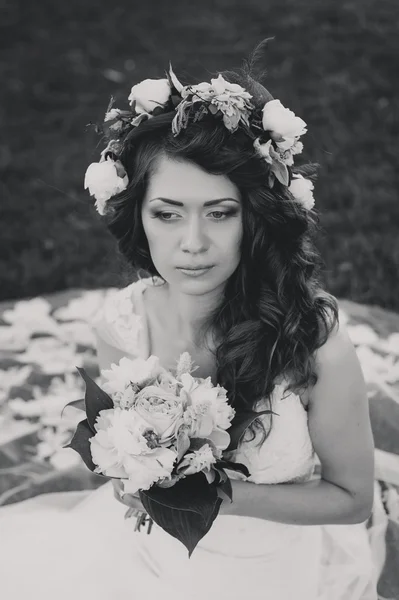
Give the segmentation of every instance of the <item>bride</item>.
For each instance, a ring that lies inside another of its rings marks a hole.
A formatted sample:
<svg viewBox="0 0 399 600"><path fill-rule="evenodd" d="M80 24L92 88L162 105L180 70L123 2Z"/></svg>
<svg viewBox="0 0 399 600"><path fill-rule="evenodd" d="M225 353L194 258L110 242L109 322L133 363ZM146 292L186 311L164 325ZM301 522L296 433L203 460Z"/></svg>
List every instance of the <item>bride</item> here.
<svg viewBox="0 0 399 600"><path fill-rule="evenodd" d="M131 89L128 111L109 107L104 123L109 140L99 162L89 166L84 182L128 263L136 272L148 274L109 297L93 322L100 370L123 358L158 356L163 367L173 370L181 353L188 350L199 369L193 374L224 386L236 411L271 407L275 415L263 415L248 429L231 459L248 465L250 478L229 470L233 488L233 503L223 501L219 515L190 558L184 546L157 526L137 529L133 518L123 519L128 505L136 515L145 512L138 495L124 494L119 481L109 481L77 503L72 492L51 505L41 498L0 510L1 545L0 554L2 597L7 599L59 600L73 596L94 600L141 599L145 598L235 600L247 597L274 600L377 600L376 578L365 524L373 508L374 449L365 384L357 357L344 325L339 323L337 300L320 287L316 276L320 260L313 243L316 226L313 192L314 165L293 166L303 147L299 138L306 133L306 123L276 100L253 76L254 53L241 70L224 72L210 82L183 87L170 67L165 79L143 81Z"/></svg>

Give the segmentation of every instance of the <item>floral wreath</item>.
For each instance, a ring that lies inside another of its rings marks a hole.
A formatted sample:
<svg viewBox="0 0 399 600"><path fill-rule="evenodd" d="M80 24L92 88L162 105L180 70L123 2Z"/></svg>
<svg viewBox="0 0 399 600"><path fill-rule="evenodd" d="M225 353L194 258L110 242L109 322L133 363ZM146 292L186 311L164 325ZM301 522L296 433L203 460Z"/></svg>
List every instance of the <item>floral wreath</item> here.
<svg viewBox="0 0 399 600"><path fill-rule="evenodd" d="M109 199L127 188L129 181L125 168L119 158L123 145L122 140L131 130L157 115L176 111L172 124L172 130L174 137L187 127L190 121L197 122L209 113L222 120L226 128L233 134L241 125L254 140L253 145L256 153L270 165L268 184L272 188L276 179L290 191L296 201L309 211L314 206L313 183L298 173L294 173L290 168L294 163L294 155L302 153L303 145L298 139L307 132L306 123L276 99L269 100L263 105L261 119L254 114L255 106L251 103L252 95L241 86L227 81L220 75L210 83L204 82L194 85L182 86L170 66L165 79L146 79L132 87L128 100L131 109L123 110L111 107L114 101L112 97L104 119L110 134L115 136L101 153L101 161L91 163L87 169L83 185L96 200L96 209L103 216L106 212L106 204Z"/></svg>

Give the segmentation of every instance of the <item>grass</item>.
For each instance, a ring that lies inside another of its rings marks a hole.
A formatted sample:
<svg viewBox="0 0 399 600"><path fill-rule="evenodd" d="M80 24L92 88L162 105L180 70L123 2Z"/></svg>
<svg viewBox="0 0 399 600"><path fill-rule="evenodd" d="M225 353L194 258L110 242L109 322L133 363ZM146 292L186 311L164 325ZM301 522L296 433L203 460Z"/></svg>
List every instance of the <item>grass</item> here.
<svg viewBox="0 0 399 600"><path fill-rule="evenodd" d="M207 81L215 70L239 66L243 57L264 37L276 36L265 56L270 92L308 122L304 158L319 162L322 167L316 187L317 206L321 213L321 233L317 242L325 262L325 286L333 295L398 311L397 276L399 268L399 223L397 138L399 131L399 84L397 73L399 7L396 0L344 0L338 4L332 0L246 0L202 0L198 2L149 0L145 3L119 0L112 4L90 0L70 0L66 3L20 1L11 5L0 26L2 45L0 104L0 193L1 197L0 240L0 300L28 297L75 287L90 288L120 284L120 265L113 242L94 210L82 182L88 164L99 159L98 137L86 125L91 121L101 120L111 94L117 97L116 106L122 107L133 84L147 77L161 77L170 59L178 76L184 81L185 73Z"/></svg>

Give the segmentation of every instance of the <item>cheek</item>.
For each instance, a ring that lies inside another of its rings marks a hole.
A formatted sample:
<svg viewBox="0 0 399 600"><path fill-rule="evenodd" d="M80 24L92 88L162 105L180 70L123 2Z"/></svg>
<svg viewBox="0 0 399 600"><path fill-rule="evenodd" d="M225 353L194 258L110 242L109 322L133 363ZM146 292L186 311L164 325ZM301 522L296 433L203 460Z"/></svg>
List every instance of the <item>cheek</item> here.
<svg viewBox="0 0 399 600"><path fill-rule="evenodd" d="M151 251L156 253L158 246L160 249L165 242L165 237L159 227L159 224L157 220L152 218L147 215L143 214L142 218L143 228Z"/></svg>
<svg viewBox="0 0 399 600"><path fill-rule="evenodd" d="M237 220L232 227L225 231L223 236L217 236L217 242L219 246L227 256L233 257L239 255L242 241L243 234L243 230L242 223Z"/></svg>

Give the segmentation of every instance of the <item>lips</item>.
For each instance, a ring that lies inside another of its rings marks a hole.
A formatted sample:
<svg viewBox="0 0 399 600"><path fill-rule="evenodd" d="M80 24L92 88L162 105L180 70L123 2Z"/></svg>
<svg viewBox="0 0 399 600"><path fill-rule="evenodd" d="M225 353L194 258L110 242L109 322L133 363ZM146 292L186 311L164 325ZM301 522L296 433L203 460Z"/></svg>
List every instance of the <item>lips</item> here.
<svg viewBox="0 0 399 600"><path fill-rule="evenodd" d="M198 266L194 267L190 266L178 267L179 269L190 270L201 270L210 268L214 265L206 265L202 266Z"/></svg>

